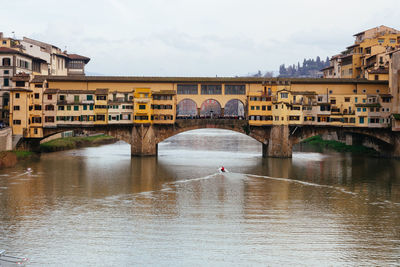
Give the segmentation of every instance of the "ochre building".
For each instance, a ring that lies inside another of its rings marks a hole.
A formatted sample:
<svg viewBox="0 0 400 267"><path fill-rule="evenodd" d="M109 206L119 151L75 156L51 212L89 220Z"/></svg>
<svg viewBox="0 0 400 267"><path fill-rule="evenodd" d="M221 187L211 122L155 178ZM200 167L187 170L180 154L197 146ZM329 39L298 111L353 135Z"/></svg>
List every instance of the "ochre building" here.
<svg viewBox="0 0 400 267"><path fill-rule="evenodd" d="M328 125L340 127L354 127L387 128L391 127L393 118L392 96L387 81L369 81L365 79L321 79L237 78L135 77L73 76L38 76L20 75L13 77L10 93L10 124L13 130L13 134L28 138L44 138L43 129L76 126L84 128L97 125L150 124L174 124L177 119L204 119L202 118L247 120L250 126L290 125Z"/></svg>

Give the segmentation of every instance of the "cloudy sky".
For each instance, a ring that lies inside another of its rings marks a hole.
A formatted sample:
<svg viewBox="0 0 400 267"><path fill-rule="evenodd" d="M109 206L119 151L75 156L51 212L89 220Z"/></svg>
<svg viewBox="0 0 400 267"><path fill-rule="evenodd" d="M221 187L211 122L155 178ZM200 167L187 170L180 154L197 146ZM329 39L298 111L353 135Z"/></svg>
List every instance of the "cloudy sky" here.
<svg viewBox="0 0 400 267"><path fill-rule="evenodd" d="M92 58L87 67L87 72L109 75L154 76L229 76L244 75L261 70L278 70L281 63L292 64L307 58L332 56L354 42L353 34L380 25L384 25L400 29L400 0L338 0L334 1L314 0L280 0L276 1L262 0L78 0L59 1L49 0L15 0L2 2L0 10L0 30L7 36L21 38L25 36L53 44L72 53L77 53Z"/></svg>

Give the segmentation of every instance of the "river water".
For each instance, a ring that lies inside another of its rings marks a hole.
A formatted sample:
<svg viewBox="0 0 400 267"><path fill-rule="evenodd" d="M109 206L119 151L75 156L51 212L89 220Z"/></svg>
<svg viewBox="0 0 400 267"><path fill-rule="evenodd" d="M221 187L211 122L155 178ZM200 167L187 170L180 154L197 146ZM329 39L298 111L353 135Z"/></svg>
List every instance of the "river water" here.
<svg viewBox="0 0 400 267"><path fill-rule="evenodd" d="M0 250L5 249L11 253L28 257L30 266L129 266L136 265L211 266L253 265L267 266L375 265L400 265L400 160L365 158L336 153L295 152L292 159L262 159L260 144L244 135L222 130L198 130L181 134L160 143L158 157L131 158L129 145L122 142L110 145L46 154L8 169L0 170ZM216 170L223 164L230 172L221 174ZM32 173L25 172L28 167L33 169Z"/></svg>

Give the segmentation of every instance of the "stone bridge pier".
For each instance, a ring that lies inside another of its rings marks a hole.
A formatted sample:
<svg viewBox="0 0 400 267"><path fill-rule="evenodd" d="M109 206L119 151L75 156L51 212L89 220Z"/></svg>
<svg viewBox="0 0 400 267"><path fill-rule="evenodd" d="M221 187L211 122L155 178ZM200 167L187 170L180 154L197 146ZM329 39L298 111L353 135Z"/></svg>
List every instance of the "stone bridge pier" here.
<svg viewBox="0 0 400 267"><path fill-rule="evenodd" d="M155 131L155 127L151 125L146 125L140 124L142 125L132 126L131 143L131 155L135 157L136 156L156 156L158 151L157 150L158 145L156 136Z"/></svg>

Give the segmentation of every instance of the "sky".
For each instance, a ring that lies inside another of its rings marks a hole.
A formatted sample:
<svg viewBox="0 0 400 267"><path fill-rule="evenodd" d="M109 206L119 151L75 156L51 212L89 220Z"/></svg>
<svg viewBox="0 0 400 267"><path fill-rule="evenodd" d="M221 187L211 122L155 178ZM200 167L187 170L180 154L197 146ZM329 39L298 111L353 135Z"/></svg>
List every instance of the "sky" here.
<svg viewBox="0 0 400 267"><path fill-rule="evenodd" d="M281 0L277 1L261 0L72 0L65 1L45 0L15 0L2 2L0 10L0 29L6 36L15 37L20 39L24 36L53 44L68 52L88 56L91 60L86 67L86 72L105 75L124 76L241 76L260 71L278 71L280 65L302 63L304 58L325 58L339 53L354 42L353 34L382 24L400 30L400 0L338 0L334 1L318 0Z"/></svg>

